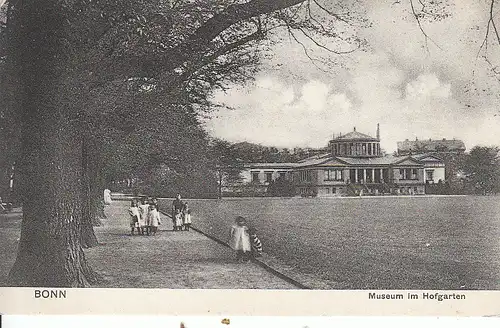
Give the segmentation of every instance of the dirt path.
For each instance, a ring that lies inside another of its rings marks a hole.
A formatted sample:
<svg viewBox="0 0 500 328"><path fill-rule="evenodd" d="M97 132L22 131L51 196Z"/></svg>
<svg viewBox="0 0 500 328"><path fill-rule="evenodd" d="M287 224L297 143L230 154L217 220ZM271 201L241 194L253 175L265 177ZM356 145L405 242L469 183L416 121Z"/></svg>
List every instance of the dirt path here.
<svg viewBox="0 0 500 328"><path fill-rule="evenodd" d="M114 201L112 205L106 207L106 213L109 219L104 220L103 226L94 228L98 238L102 245L86 250L86 255L93 268L101 274L104 280L97 287L154 288L190 288L259 289L291 289L295 287L252 263L241 264L235 263L233 251L194 231L186 232L173 232L170 220L163 216L160 230L156 236L129 236L128 202L122 201Z"/></svg>

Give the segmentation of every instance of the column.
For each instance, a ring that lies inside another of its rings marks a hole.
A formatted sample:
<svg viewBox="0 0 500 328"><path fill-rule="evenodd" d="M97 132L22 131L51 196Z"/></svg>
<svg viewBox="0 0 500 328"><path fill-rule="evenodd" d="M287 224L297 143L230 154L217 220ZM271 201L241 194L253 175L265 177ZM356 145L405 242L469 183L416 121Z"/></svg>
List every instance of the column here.
<svg viewBox="0 0 500 328"><path fill-rule="evenodd" d="M372 172L371 180L373 180L370 182L375 183L375 170L373 167Z"/></svg>
<svg viewBox="0 0 500 328"><path fill-rule="evenodd" d="M356 167L355 172L355 183L358 183L358 170Z"/></svg>
<svg viewBox="0 0 500 328"><path fill-rule="evenodd" d="M363 183L366 183L366 174L367 176L366 172L367 174L367 169L363 169Z"/></svg>
<svg viewBox="0 0 500 328"><path fill-rule="evenodd" d="M385 183L383 175L383 170L381 167L380 172L380 179L381 183L383 180Z"/></svg>

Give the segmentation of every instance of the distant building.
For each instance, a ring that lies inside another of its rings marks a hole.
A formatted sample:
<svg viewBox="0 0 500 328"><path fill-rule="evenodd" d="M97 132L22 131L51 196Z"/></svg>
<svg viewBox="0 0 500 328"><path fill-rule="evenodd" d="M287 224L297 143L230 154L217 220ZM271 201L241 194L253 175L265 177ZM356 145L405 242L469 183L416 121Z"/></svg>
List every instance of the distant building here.
<svg viewBox="0 0 500 328"><path fill-rule="evenodd" d="M445 182L445 164L442 159L434 154L425 153L425 154L412 155L413 157L421 162L424 166L424 180L426 184L432 184L437 183L440 181Z"/></svg>
<svg viewBox="0 0 500 328"><path fill-rule="evenodd" d="M301 161L294 169L294 182L297 194L307 196L334 196L357 195L402 194L425 194L424 165L420 161L410 156L383 156L380 145L380 130L377 124L377 138L356 131L356 128L351 132L333 139L329 142L330 153Z"/></svg>
<svg viewBox="0 0 500 328"><path fill-rule="evenodd" d="M372 195L395 194L418 195L426 193L426 185L435 184L445 179L445 164L440 157L432 153L425 152L417 153L412 150L416 147L409 144L398 143L398 155L384 156L380 146L380 128L377 124L376 138L359 132L355 128L347 134L341 134L329 141L327 151L313 156L295 163L246 163L241 172L242 182L225 189L234 194L249 194L252 189L258 194L264 195L269 184L274 180L281 178L292 182L296 195L322 197L357 195ZM465 145L453 142L448 144L447 148L456 151L464 151ZM433 149L442 149L444 144L432 143Z"/></svg>
<svg viewBox="0 0 500 328"><path fill-rule="evenodd" d="M441 140L434 140L430 139L426 140L421 140L417 139L413 141L408 140L397 142L397 151L398 155L408 155L430 153L464 153L466 149L465 145L463 141L454 139L450 140L444 138Z"/></svg>
<svg viewBox="0 0 500 328"><path fill-rule="evenodd" d="M418 157L433 156L440 159L443 168L434 170L434 173L438 175L433 179L435 184L440 182L446 184L445 188L450 192L460 189L461 182L460 171L460 164L463 159L466 148L463 141L454 139L448 139L434 140L430 139L426 140L421 140L417 139L413 141L405 140L406 141L397 142L397 153L400 155L406 155L410 154ZM429 166L425 170L433 170L433 167ZM428 165L434 165L433 163L427 162Z"/></svg>
<svg viewBox="0 0 500 328"><path fill-rule="evenodd" d="M269 184L279 178L291 181L293 178L293 169L298 163L247 163L241 168L240 175L240 181L235 182L223 181L222 193L226 196L261 196L266 194Z"/></svg>

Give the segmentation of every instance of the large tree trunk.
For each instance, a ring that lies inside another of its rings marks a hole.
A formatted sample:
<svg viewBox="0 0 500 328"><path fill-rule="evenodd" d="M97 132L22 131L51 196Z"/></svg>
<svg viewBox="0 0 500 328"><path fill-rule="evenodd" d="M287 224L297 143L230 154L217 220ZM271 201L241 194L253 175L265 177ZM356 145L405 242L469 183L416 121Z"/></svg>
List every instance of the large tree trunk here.
<svg viewBox="0 0 500 328"><path fill-rule="evenodd" d="M82 187L83 214L81 229L81 242L84 249L98 245L98 241L93 228L102 224L101 220L107 218L104 212L103 195L104 186L102 176L98 142L92 137L87 135L84 139L83 146L83 164Z"/></svg>
<svg viewBox="0 0 500 328"><path fill-rule="evenodd" d="M97 174L93 164L96 160L92 158L92 148L90 138L84 134L82 149L82 220L80 228L80 234L82 247L87 248L98 245L98 241L93 228L95 222L100 224L100 220L96 222L95 213L95 199L92 191L93 177Z"/></svg>
<svg viewBox="0 0 500 328"><path fill-rule="evenodd" d="M16 286L84 287L95 280L96 276L87 263L80 241L80 227L82 214L81 201L82 144L78 126L79 122L71 101L72 88L62 79L66 57L67 41L63 28L65 20L58 1L46 1L42 7L36 0L26 0L20 3L19 14L22 24L17 25L21 32L16 51L21 64L22 102L22 160L20 164L21 182L23 197L23 219L21 229L21 236L16 261L9 275L10 284Z"/></svg>

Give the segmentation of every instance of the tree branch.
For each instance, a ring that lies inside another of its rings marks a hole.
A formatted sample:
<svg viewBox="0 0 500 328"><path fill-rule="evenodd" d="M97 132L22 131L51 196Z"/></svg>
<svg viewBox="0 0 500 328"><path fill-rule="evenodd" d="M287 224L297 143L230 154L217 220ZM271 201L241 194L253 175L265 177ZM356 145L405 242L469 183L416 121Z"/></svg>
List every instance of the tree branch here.
<svg viewBox="0 0 500 328"><path fill-rule="evenodd" d="M419 28L422 34L424 35L425 39L425 43L427 51L428 52L429 52L428 47L428 41L430 40L438 49L443 50L432 38L430 38L423 28L422 24L421 23L420 18L415 9L413 2L413 0L409 0L412 12L417 22Z"/></svg>

